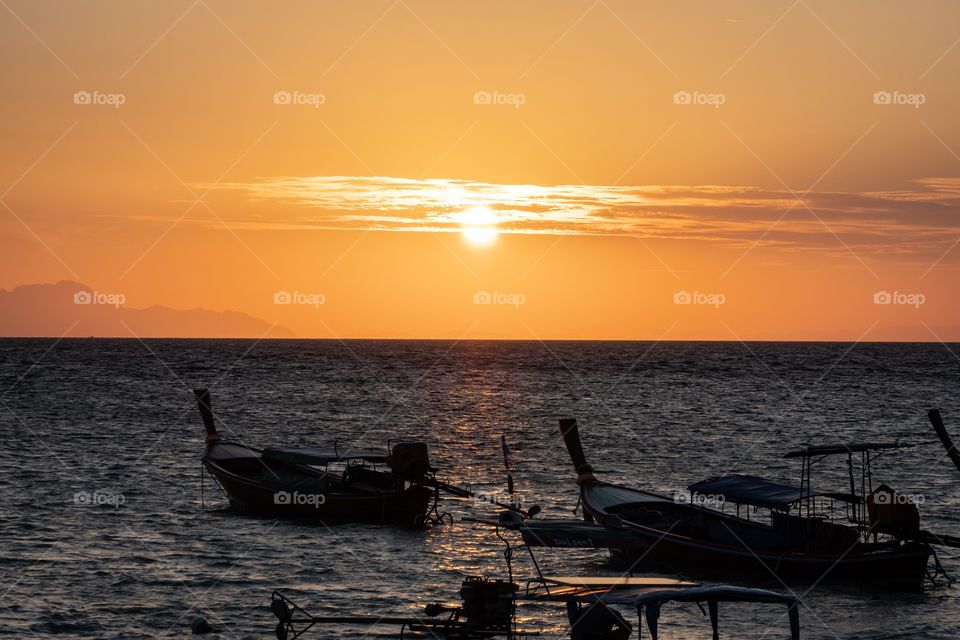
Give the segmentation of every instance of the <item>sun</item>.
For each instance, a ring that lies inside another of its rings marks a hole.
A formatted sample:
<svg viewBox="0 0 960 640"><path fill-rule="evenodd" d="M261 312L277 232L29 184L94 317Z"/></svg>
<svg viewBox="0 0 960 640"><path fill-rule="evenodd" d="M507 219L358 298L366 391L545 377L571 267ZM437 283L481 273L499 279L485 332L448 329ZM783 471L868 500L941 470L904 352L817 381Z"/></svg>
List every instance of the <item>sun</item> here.
<svg viewBox="0 0 960 640"><path fill-rule="evenodd" d="M457 217L461 225L461 232L465 241L475 246L485 246L491 244L498 235L497 225L498 217L488 206L478 205L461 212Z"/></svg>

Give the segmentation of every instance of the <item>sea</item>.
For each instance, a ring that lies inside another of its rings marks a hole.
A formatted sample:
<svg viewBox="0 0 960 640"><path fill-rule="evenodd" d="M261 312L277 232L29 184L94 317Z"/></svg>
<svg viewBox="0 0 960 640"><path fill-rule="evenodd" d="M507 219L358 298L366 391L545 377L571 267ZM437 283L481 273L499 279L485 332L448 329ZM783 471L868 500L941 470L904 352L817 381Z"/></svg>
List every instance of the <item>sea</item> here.
<svg viewBox="0 0 960 640"><path fill-rule="evenodd" d="M430 602L455 602L465 576L506 577L505 542L470 518L496 517L497 510L482 499L443 499L439 507L453 522L421 529L279 521L234 514L212 480L202 475L203 428L191 389L210 388L221 434L255 446L330 445L385 451L389 441L414 439L429 442L431 461L445 482L471 486L484 497L503 497L507 490L500 436L507 438L518 500L543 508L538 518L577 518L575 473L558 434L558 418L578 418L587 456L600 478L670 494L710 476L738 472L798 483L800 468L783 453L806 445L898 439L918 445L887 454L874 465L874 477L921 503L924 529L960 536L960 474L946 457L926 418L927 409L940 408L949 429L960 438L960 344L436 341L10 339L0 341L0 635L10 638L191 638L191 622L202 616L214 629L210 639L275 638L270 594L278 590L314 615L415 616ZM960 588L941 583L916 594L889 594L858 588L765 586L801 597L800 617L803 639L938 639L960 637ZM721 638L789 638L785 609L767 605L728 605L720 610ZM537 550L542 571L556 575L620 575L601 550ZM669 604L660 619L661 639L711 638L709 619L695 605ZM522 624L548 638L566 638L564 610L556 608L522 607ZM367 638L398 634L397 625L313 627L302 638ZM824 465L816 486L845 487L847 469L841 460ZM528 556L513 540L512 570L519 582L536 574ZM947 572L960 578L960 558L954 549L940 549L939 557ZM751 584L733 574L725 582Z"/></svg>

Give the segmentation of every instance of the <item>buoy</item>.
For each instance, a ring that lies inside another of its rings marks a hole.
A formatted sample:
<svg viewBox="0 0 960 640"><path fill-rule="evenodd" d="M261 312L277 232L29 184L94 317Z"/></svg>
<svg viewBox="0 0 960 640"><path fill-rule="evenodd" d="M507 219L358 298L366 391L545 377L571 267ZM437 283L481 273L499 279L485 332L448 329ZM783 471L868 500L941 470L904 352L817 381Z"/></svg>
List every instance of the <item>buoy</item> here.
<svg viewBox="0 0 960 640"><path fill-rule="evenodd" d="M195 617L191 624L192 633L197 635L210 633L214 631L213 627L209 624L205 618L201 617Z"/></svg>

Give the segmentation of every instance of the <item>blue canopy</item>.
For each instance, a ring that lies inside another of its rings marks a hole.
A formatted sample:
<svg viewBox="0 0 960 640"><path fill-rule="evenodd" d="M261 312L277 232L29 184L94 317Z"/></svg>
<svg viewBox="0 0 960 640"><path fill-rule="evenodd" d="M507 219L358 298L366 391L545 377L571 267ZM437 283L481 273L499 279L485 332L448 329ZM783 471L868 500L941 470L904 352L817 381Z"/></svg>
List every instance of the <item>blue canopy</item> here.
<svg viewBox="0 0 960 640"><path fill-rule="evenodd" d="M784 509L803 498L819 495L815 492L805 492L798 487L754 476L744 475L728 475L712 478L692 484L688 488L689 492L704 495L723 496L724 500L736 503L768 508Z"/></svg>

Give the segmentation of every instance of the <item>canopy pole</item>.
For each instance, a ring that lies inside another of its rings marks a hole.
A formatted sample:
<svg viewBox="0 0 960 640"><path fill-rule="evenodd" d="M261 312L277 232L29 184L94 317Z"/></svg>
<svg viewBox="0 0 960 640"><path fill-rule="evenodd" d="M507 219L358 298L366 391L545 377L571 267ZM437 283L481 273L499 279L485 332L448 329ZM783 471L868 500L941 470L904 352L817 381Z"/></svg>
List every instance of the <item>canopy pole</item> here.
<svg viewBox="0 0 960 640"><path fill-rule="evenodd" d="M719 640L719 631L718 608L718 603L714 600L710 600L708 603L709 612L713 633L713 640Z"/></svg>
<svg viewBox="0 0 960 640"><path fill-rule="evenodd" d="M658 640L658 618L659 620L661 606L659 602L653 602L655 603L648 604L645 611L647 624L649 629L652 640Z"/></svg>
<svg viewBox="0 0 960 640"><path fill-rule="evenodd" d="M800 640L800 629L798 605L796 602L789 604L788 613L792 640Z"/></svg>
<svg viewBox="0 0 960 640"><path fill-rule="evenodd" d="M854 475L852 457L852 451L848 451L848 469L850 492L850 496L856 496L857 494ZM859 513L856 512L858 511L855 506L854 512L855 518L859 518Z"/></svg>

